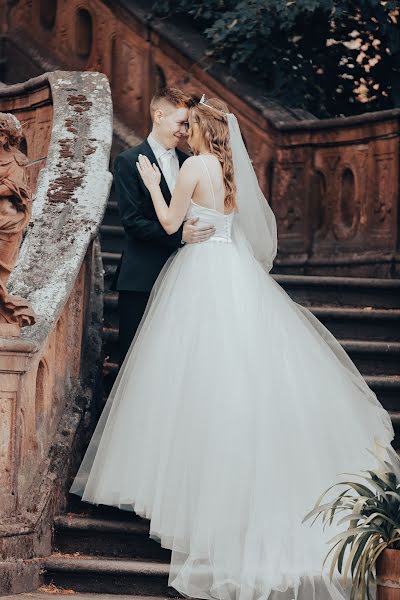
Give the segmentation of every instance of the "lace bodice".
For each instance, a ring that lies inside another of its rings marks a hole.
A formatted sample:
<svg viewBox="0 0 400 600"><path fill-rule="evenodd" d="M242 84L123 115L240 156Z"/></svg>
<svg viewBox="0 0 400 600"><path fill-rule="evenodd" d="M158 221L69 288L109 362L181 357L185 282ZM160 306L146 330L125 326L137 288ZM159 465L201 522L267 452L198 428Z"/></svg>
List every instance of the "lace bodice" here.
<svg viewBox="0 0 400 600"><path fill-rule="evenodd" d="M215 209L203 207L191 201L189 209L186 215L186 219L191 218L200 218L196 225L201 227L202 226L211 224L215 226L216 230L215 235L206 242L201 243L213 243L217 242L228 243L232 242L231 235L232 225L234 217L234 213L232 213L225 215Z"/></svg>

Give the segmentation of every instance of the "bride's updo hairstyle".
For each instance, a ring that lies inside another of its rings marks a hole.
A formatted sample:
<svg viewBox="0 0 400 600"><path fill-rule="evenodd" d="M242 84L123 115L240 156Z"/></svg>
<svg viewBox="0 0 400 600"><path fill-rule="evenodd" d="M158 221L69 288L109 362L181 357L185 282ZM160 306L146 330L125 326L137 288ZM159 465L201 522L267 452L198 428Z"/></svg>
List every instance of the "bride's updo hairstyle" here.
<svg viewBox="0 0 400 600"><path fill-rule="evenodd" d="M193 124L197 123L199 130L199 134L208 152L216 156L221 164L223 175L224 184L226 192L224 203L225 208L232 210L236 208L236 186L234 176L234 172L232 154L229 139L229 130L227 117L225 113L229 112L227 105L222 101L216 98L211 98L206 101L207 105L201 103L197 103L189 107L189 113L188 120L190 128L193 129ZM193 148L194 155L198 153L197 149Z"/></svg>

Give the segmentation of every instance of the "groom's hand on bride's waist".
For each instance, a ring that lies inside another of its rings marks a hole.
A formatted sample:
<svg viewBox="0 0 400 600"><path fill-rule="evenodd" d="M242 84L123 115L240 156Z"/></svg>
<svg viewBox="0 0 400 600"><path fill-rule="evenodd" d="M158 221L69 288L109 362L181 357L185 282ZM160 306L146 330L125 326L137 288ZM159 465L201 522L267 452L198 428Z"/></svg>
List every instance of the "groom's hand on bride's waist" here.
<svg viewBox="0 0 400 600"><path fill-rule="evenodd" d="M210 225L200 227L196 225L199 219L200 218L192 218L184 222L183 228L182 239L182 243L197 243L206 241L212 237L215 233L215 227Z"/></svg>

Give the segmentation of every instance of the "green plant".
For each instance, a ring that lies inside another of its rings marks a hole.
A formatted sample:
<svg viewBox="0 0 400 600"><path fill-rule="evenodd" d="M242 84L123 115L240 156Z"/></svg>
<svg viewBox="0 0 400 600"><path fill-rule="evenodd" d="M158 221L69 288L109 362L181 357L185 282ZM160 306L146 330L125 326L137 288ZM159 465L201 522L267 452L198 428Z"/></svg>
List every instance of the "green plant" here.
<svg viewBox="0 0 400 600"><path fill-rule="evenodd" d="M342 576L343 585L347 584L349 574L351 574L352 583L350 600L362 600L366 597L371 600L371 583L375 581L376 561L386 548L400 549L400 472L399 459L394 451L389 447L385 461L375 453L371 453L378 461L377 469L364 471L365 475L349 474L364 481L343 481L332 486L321 495L313 509L305 517L303 522L313 518L312 525L321 516L324 528L334 522L338 526L348 523L347 529L330 540L333 545L325 558L324 565L331 555L330 577L332 578L336 567ZM328 502L324 502L328 494L338 486L346 488Z"/></svg>
<svg viewBox="0 0 400 600"><path fill-rule="evenodd" d="M249 79L264 94L282 101L285 105L305 109L320 117L348 115L400 106L400 6L397 0L153 0L153 17L189 20L202 33L207 46L203 66L222 64L225 70L238 79Z"/></svg>

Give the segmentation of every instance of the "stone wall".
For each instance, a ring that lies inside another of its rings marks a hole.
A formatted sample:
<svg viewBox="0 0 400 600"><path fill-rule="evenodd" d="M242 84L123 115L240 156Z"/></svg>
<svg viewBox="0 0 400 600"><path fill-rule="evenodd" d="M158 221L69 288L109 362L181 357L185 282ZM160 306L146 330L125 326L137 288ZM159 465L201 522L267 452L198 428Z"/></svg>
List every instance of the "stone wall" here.
<svg viewBox="0 0 400 600"><path fill-rule="evenodd" d="M8 287L11 292L29 300L36 314L36 324L22 329L20 334L5 336L0 327L0 595L34 589L38 586L41 557L49 554L51 549L52 517L64 502L69 465L75 454L71 449L81 441L95 411L95 403L101 365L102 290L103 274L97 235L107 202L111 181L108 166L112 135L112 108L107 78L97 73L55 72L25 83L0 89L0 110L14 112L24 125L31 182L34 188L33 217L23 242L17 266L11 274Z"/></svg>
<svg viewBox="0 0 400 600"><path fill-rule="evenodd" d="M148 106L152 94L161 84L176 85L191 93L223 97L239 118L244 136L261 184L277 216L279 237L279 252L275 267L280 272L351 274L396 277L399 273L398 205L399 201L399 110L331 120L318 120L301 110L291 110L263 97L252 86L236 82L220 71L206 71L201 68L202 41L196 32L184 30L169 22L147 23L146 3L139 0L53 0L16 0L9 10L5 28L8 42L33 69L49 61L74 69L102 71L111 83L116 120L143 137L149 128ZM8 67L8 79L14 75Z"/></svg>

